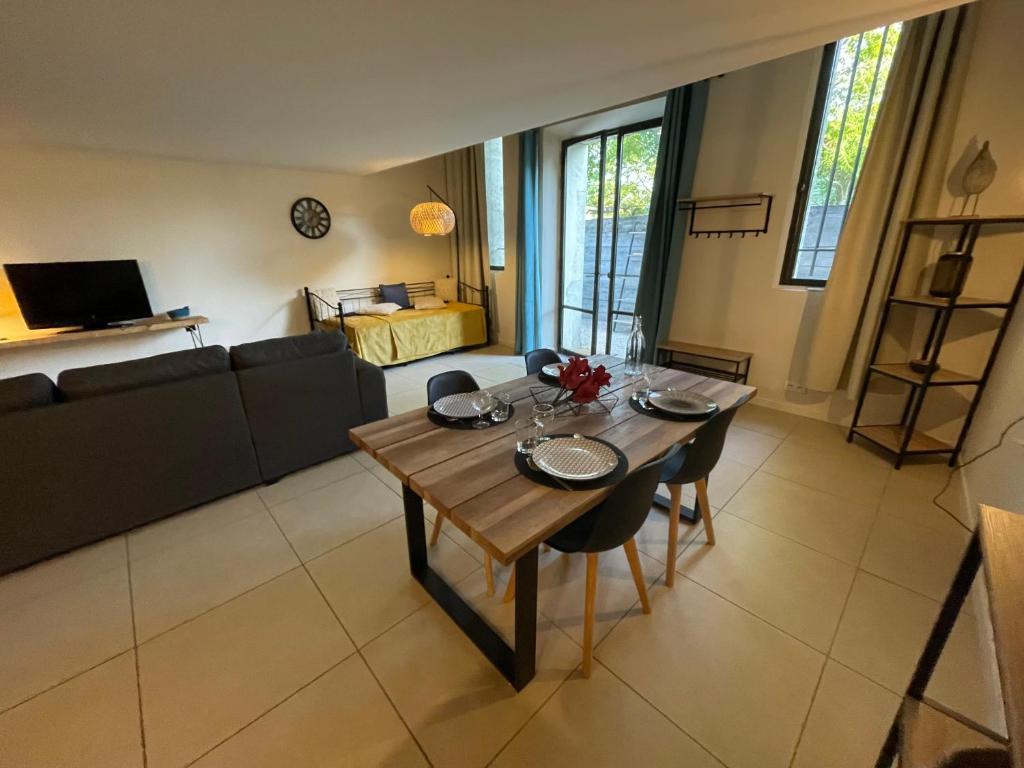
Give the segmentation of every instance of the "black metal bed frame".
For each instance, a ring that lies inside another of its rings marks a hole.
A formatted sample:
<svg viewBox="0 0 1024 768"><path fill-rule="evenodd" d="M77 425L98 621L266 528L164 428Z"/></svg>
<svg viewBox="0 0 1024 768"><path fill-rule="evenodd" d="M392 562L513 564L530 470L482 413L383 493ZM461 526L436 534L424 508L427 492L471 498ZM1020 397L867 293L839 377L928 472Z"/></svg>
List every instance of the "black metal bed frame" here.
<svg viewBox="0 0 1024 768"><path fill-rule="evenodd" d="M380 286L337 290L333 302L306 287L303 288L310 330L316 330L318 324L329 318L337 317L342 324L344 317L358 313L358 307L381 302ZM490 342L491 332L490 289L486 286L479 288L460 281L457 285L457 298L460 302L479 306L483 308L485 317L485 344ZM407 293L411 299L436 295L435 281L406 282Z"/></svg>

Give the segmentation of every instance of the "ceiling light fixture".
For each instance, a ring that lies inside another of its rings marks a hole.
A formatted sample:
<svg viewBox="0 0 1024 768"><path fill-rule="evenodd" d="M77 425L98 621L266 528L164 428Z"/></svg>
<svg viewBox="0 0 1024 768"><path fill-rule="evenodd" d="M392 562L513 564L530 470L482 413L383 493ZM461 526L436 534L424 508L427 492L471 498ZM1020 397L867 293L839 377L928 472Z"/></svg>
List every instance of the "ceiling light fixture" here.
<svg viewBox="0 0 1024 768"><path fill-rule="evenodd" d="M423 236L448 235L453 231L456 223L455 213L447 203L431 186L427 185L430 195L437 198L437 202L432 199L414 206L410 212L409 221L414 232Z"/></svg>

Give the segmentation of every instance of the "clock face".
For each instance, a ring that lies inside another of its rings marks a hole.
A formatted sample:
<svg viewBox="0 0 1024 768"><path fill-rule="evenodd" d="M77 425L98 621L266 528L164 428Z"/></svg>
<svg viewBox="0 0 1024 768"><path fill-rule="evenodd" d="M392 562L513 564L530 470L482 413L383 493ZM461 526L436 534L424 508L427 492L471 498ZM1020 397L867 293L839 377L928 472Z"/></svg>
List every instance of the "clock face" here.
<svg viewBox="0 0 1024 768"><path fill-rule="evenodd" d="M294 228L305 237L312 239L322 238L329 231L331 222L330 215L326 207L319 201L313 198L303 197L294 203L291 210L291 218Z"/></svg>

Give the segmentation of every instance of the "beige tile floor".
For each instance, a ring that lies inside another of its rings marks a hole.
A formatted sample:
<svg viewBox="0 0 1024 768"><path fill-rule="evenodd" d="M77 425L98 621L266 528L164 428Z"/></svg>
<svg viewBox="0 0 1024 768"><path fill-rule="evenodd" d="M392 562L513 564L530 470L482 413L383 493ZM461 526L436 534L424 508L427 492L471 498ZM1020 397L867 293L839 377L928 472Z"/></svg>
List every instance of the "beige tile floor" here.
<svg viewBox="0 0 1024 768"><path fill-rule="evenodd" d="M640 766L854 768L871 764L967 539L962 527L929 502L949 471L942 464L912 465L897 473L869 448L847 445L839 428L750 404L738 416L709 485L719 544L709 549L701 525L683 528L674 590L664 587L667 519L655 509L637 537L654 609L643 616L622 552L601 556L595 673L588 681L579 676L583 592L582 559L547 552L541 557L537 678L518 696L408 576L399 483L360 453L338 459L0 579L0 766L25 766L265 766ZM980 608L961 616L929 694L999 731L1002 724L988 625ZM386 371L392 413L422 405L426 378L444 369L465 368L486 385L522 374L522 360L495 349L447 356ZM432 562L497 628L510 631L513 608L485 595L480 550L448 525Z"/></svg>

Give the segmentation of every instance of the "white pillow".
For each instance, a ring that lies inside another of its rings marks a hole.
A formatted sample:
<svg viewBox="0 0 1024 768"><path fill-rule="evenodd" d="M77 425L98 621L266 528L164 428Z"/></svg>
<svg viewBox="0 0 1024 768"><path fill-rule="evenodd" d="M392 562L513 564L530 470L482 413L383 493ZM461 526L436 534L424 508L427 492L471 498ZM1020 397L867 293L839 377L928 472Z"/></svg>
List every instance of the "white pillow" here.
<svg viewBox="0 0 1024 768"><path fill-rule="evenodd" d="M418 310L429 309L437 309L444 308L445 304L444 300L437 296L420 296L414 298L414 308Z"/></svg>
<svg viewBox="0 0 1024 768"><path fill-rule="evenodd" d="M450 278L438 279L434 281L436 296L443 300L452 301L457 301L457 287L455 278Z"/></svg>
<svg viewBox="0 0 1024 768"><path fill-rule="evenodd" d="M379 303L362 306L355 310L355 314L372 315L389 315L393 314L401 309L400 305L393 303Z"/></svg>

